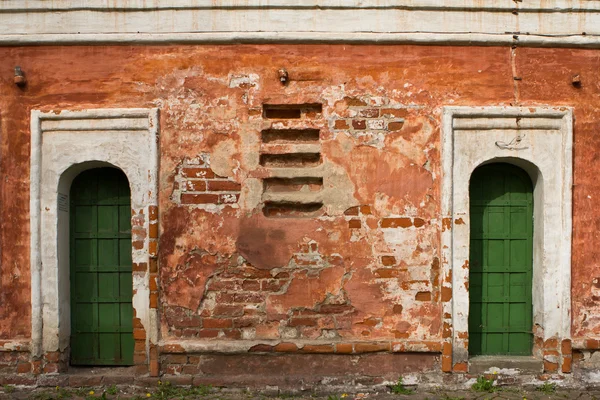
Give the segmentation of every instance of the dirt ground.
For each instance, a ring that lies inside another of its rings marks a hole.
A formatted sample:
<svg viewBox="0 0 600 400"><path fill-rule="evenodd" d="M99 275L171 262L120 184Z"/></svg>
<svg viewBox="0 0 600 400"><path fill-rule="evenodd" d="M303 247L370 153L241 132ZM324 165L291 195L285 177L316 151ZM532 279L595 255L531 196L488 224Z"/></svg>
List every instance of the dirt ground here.
<svg viewBox="0 0 600 400"><path fill-rule="evenodd" d="M571 399L585 400L600 399L600 389L587 391L583 390L566 390L549 383L529 390L516 387L498 387L473 389L461 391L447 391L442 388L433 389L413 390L402 387L391 388L377 392L368 392L362 393L353 391L349 388L347 392L331 393L314 393L306 392L298 393L273 391L269 392L263 392L233 389L213 388L208 386L192 387L176 387L166 383L161 383L155 387L145 388L124 385L86 388L65 388L61 387L31 388L6 385L0 388L0 399L13 399L56 400L61 399L84 400L100 399L107 400L127 399L132 400L153 399L168 400L172 399L183 400L202 399L209 400L248 400L252 399L261 400L291 399L300 400L388 400L396 399L429 400L501 399L512 400Z"/></svg>

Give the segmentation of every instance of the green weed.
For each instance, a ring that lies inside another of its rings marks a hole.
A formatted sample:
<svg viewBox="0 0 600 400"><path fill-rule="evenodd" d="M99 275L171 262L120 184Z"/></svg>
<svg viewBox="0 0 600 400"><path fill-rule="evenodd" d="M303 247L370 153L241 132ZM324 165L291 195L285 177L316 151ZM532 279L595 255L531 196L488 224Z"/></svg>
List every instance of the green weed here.
<svg viewBox="0 0 600 400"><path fill-rule="evenodd" d="M546 382L540 386L537 387L536 390L545 394L551 394L556 392L557 385L555 384L557 383Z"/></svg>
<svg viewBox="0 0 600 400"><path fill-rule="evenodd" d="M477 392L486 392L491 393L496 391L499 390L498 387L494 386L494 381L490 379L486 379L485 377L481 376L479 378L478 376L476 383L472 384L472 389Z"/></svg>
<svg viewBox="0 0 600 400"><path fill-rule="evenodd" d="M406 388L403 383L403 378L399 376L398 382L394 385L390 386L392 393L397 394L410 395L414 393L414 390Z"/></svg>

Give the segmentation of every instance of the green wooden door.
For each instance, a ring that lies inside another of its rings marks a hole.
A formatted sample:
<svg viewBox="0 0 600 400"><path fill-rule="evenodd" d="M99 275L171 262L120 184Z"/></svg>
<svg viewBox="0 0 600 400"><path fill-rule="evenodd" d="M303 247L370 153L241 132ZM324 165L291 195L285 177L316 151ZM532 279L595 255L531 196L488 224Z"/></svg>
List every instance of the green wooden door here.
<svg viewBox="0 0 600 400"><path fill-rule="evenodd" d="M533 214L532 185L530 178L522 169L509 164L489 164L476 169L472 175L470 186L470 258L469 289L470 299L469 322L469 353L473 355L531 355L532 347L532 248Z"/></svg>
<svg viewBox="0 0 600 400"><path fill-rule="evenodd" d="M133 365L133 333L131 234L131 220L130 191L127 179L121 171L113 168L99 168L86 171L77 176L73 182L70 195L71 203L70 261L71 303L71 365Z"/></svg>

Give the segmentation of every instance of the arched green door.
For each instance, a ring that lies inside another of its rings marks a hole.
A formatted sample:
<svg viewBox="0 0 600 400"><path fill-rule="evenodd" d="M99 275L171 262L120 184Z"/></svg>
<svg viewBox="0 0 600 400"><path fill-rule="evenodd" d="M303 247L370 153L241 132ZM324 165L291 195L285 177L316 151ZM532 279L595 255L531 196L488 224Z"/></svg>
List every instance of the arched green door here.
<svg viewBox="0 0 600 400"><path fill-rule="evenodd" d="M526 172L517 167L509 164L500 163L487 165L477 168L472 175L470 185L470 253L469 292L470 298L469 321L469 354L474 355L531 355L532 347L532 255L533 211L532 183Z"/></svg>
<svg viewBox="0 0 600 400"><path fill-rule="evenodd" d="M130 190L126 176L119 170L112 168L97 168L83 172L75 178L71 187L70 224L71 340L71 365L133 365L133 333L131 234L131 221Z"/></svg>

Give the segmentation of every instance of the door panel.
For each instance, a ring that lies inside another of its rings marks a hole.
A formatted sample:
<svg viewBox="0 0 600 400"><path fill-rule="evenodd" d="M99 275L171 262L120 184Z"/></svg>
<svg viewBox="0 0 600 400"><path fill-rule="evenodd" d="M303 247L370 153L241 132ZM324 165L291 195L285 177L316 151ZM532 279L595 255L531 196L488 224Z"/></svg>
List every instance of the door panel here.
<svg viewBox="0 0 600 400"><path fill-rule="evenodd" d="M100 168L86 171L77 176L72 185L71 194L71 365L133 365L132 290L131 231L130 191L126 177L121 171L111 168Z"/></svg>
<svg viewBox="0 0 600 400"><path fill-rule="evenodd" d="M474 355L487 354L530 355L532 346L532 302L531 298L532 272L533 200L531 182L527 174L519 168L508 164L491 164L478 168L472 175L470 187L470 227L471 231L470 250L469 294L470 298L469 325L469 354Z"/></svg>

